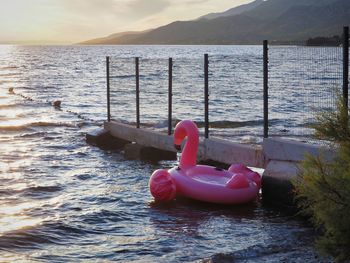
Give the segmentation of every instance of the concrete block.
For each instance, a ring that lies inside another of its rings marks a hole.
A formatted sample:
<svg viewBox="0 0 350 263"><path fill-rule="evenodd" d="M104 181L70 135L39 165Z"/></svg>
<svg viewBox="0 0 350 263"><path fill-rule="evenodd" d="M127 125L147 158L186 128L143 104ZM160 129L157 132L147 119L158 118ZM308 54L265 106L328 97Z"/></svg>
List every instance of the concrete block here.
<svg viewBox="0 0 350 263"><path fill-rule="evenodd" d="M305 143L275 138L268 138L263 140L263 152L265 156L268 160L274 160L289 161L298 162L302 161L307 153L315 156L320 154L324 155L328 159L333 159L334 153L328 148L314 145L310 145Z"/></svg>
<svg viewBox="0 0 350 263"><path fill-rule="evenodd" d="M276 204L280 206L294 206L294 201L293 186L291 181L299 174L299 170L298 163L294 162L283 161L272 160L268 164L263 174L262 181L262 196L264 201L270 203Z"/></svg>
<svg viewBox="0 0 350 263"><path fill-rule="evenodd" d="M109 122L105 122L104 125L105 129L109 131L112 136L125 140L135 142L141 145L169 151L176 152L173 142L173 137L166 134L150 130L144 129L137 129L133 126L113 121Z"/></svg>
<svg viewBox="0 0 350 263"><path fill-rule="evenodd" d="M223 163L229 164L238 163L242 163L248 166L263 168L265 165L265 160L262 151L261 147L257 146L246 145L235 143L225 140L214 138L204 139L205 155L204 153L205 158Z"/></svg>
<svg viewBox="0 0 350 263"><path fill-rule="evenodd" d="M140 159L153 162L157 162L161 160L175 160L177 159L176 152L166 151L151 147L142 147L140 153Z"/></svg>
<svg viewBox="0 0 350 263"><path fill-rule="evenodd" d="M130 142L128 141L114 137L107 130L103 129L97 129L86 133L86 142L89 144L99 147L103 149L110 150L120 149L124 147L125 143L126 144Z"/></svg>
<svg viewBox="0 0 350 263"><path fill-rule="evenodd" d="M125 158L130 160L139 159L147 161L156 162L160 161L161 160L176 160L176 153L174 152L166 151L151 147L146 147L136 143L131 143L124 146L124 154Z"/></svg>
<svg viewBox="0 0 350 263"><path fill-rule="evenodd" d="M198 146L197 156L197 160L199 161L203 160L207 160L208 159L206 155L206 148L204 143L201 139Z"/></svg>
<svg viewBox="0 0 350 263"><path fill-rule="evenodd" d="M86 133L86 142L89 144L93 145L97 145L97 142L98 138L107 134L108 134L108 131L100 128L93 130Z"/></svg>
<svg viewBox="0 0 350 263"><path fill-rule="evenodd" d="M299 171L298 163L297 162L283 161L275 160L271 160L268 164L264 171L263 176L266 176L276 178L281 180L285 180L289 181L296 177L298 175Z"/></svg>
<svg viewBox="0 0 350 263"><path fill-rule="evenodd" d="M291 210L292 212L295 208L294 193L294 189L291 181L286 180L282 180L277 178L266 176L262 176L262 200L264 204L272 204L273 206L277 206L282 208L286 210Z"/></svg>
<svg viewBox="0 0 350 263"><path fill-rule="evenodd" d="M248 166L263 168L265 164L265 159L261 147L257 146L243 145L224 140L211 138L212 139L205 139L200 141L197 154L198 160L211 160L227 164L238 163L242 163ZM155 152L154 148L162 151L176 153L173 142L173 137L163 133L145 129L138 129L132 126L114 121L104 123L105 130L110 132L112 136L125 140L134 142L145 147L150 147L154 149L150 152ZM157 156L156 152L153 156ZM152 155L146 154L145 155L151 156Z"/></svg>
<svg viewBox="0 0 350 263"><path fill-rule="evenodd" d="M124 157L127 159L132 160L139 159L142 147L142 146L136 143L129 143L124 146Z"/></svg>

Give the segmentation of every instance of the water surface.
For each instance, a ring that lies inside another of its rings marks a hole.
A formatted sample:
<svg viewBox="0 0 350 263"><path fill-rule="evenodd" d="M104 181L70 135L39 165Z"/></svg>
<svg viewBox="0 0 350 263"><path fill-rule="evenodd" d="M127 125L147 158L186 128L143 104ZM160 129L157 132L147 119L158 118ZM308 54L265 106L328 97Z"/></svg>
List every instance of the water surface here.
<svg viewBox="0 0 350 263"><path fill-rule="evenodd" d="M292 257L299 263L306 259L316 261L312 240L314 235L312 229L297 218L263 207L260 200L246 206L219 206L181 200L165 205L154 204L148 190L148 178L155 169L175 166L176 162L170 161L153 164L140 161L127 161L120 152L105 151L85 144L85 133L100 126L106 118L105 85L105 55L120 57L136 56L165 58L169 55L197 59L197 55L207 53L224 56L234 53L255 55L252 67L258 67L259 47L202 46L138 47L98 46L94 47L66 46L0 46L0 251L0 261L75 262L117 261L162 262L185 262L201 260L222 253L233 253L238 261L251 262L263 261L276 262L287 261ZM184 97L181 103L190 102L187 110L175 109L175 117L181 119L184 112L200 121L201 116L196 116L196 99ZM127 120L132 116L132 111L122 110L123 104L114 103L114 117ZM231 121L254 123L262 117L258 111L252 111L252 115L237 114L242 117ZM158 113L148 109L149 114L145 121L151 123L164 122L163 118L156 119ZM54 100L62 100L62 108L51 107ZM218 129L217 133L230 138L227 129ZM219 95L213 103L221 104ZM220 114L220 106L215 114Z"/></svg>

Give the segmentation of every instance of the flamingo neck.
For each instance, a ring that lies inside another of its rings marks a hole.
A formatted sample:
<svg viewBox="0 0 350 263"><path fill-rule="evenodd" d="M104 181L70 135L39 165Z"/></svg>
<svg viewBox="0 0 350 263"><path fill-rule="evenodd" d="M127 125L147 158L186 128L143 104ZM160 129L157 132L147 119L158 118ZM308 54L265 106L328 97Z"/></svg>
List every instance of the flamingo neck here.
<svg viewBox="0 0 350 263"><path fill-rule="evenodd" d="M199 142L199 135L198 130L196 126L189 125L185 125L185 130L187 135L187 139L183 150L182 153L180 161L180 167L184 168L190 166L195 166L196 164L197 151Z"/></svg>

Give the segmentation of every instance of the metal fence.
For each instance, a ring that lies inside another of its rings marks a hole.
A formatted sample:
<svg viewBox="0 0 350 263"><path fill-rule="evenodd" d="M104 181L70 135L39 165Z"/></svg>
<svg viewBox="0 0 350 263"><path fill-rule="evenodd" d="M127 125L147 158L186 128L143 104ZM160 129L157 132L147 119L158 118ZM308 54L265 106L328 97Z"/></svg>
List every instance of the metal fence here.
<svg viewBox="0 0 350 263"><path fill-rule="evenodd" d="M108 98L109 118L134 125L138 128L143 127L166 129L170 135L174 125L179 119L192 119L203 124L204 113L205 107L203 102L204 94L205 78L209 74L204 72L205 59L188 59L184 58L175 60L171 58L167 59L131 58L133 59L107 57Z"/></svg>
<svg viewBox="0 0 350 263"><path fill-rule="evenodd" d="M228 138L232 140L250 143L260 143L263 137L275 136L309 142L314 142L312 124L318 111L335 109L337 98L339 94L348 100L348 72L349 68L348 28L345 28L343 47L268 46L268 42L264 41L263 50L261 46L249 47L240 47L235 54L207 56L198 59L188 58L123 58L107 57L107 108L108 120L116 120L140 127L156 128L171 134L174 126L179 119L190 119L196 121L202 134L207 138L211 136Z"/></svg>
<svg viewBox="0 0 350 263"><path fill-rule="evenodd" d="M315 119L316 114L322 111L329 110L335 110L337 97L342 91L342 50L340 47L326 48L322 47L318 48L314 47L270 47L269 52L269 117L270 121L269 132L270 136L276 136L292 138L299 138L303 140L311 140L313 132L312 125Z"/></svg>
<svg viewBox="0 0 350 263"><path fill-rule="evenodd" d="M210 56L209 71L209 93L210 97L209 104L210 134L213 136L236 141L248 143L258 143L262 140L263 134L263 103L262 105L263 98L262 87L263 75L262 64L263 60L261 46L242 46L237 54L232 54L228 56Z"/></svg>
<svg viewBox="0 0 350 263"><path fill-rule="evenodd" d="M262 94L261 81L262 63L261 48L254 47L254 56L242 52L227 56L223 55L211 56L205 55L199 59L188 58L150 59L135 58L130 59L107 57L109 97L109 118L128 123L140 127L166 129L170 135L174 126L180 119L191 119L195 121L204 137L208 138L210 128L210 135L215 137L228 138L235 140L248 136L262 139Z"/></svg>
<svg viewBox="0 0 350 263"><path fill-rule="evenodd" d="M348 100L348 79L349 59L348 61L349 39L348 28L344 28L344 39L342 47L315 47L297 46L293 47L275 46L268 47L266 41L264 44L264 63L265 67L264 72L264 79L265 93L264 104L265 124L264 137L280 137L313 143L320 143L313 137L314 131L313 126L317 114L324 111L332 111L336 109L337 101L340 96L347 102Z"/></svg>

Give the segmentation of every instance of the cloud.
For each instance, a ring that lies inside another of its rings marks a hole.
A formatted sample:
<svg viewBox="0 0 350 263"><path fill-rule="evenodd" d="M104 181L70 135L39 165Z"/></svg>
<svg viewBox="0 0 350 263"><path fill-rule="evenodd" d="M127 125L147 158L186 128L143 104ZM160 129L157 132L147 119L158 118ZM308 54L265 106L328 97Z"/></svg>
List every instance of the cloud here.
<svg viewBox="0 0 350 263"><path fill-rule="evenodd" d="M171 2L167 0L150 0L144 1L146 0L133 0L128 3L128 7L129 11L128 13L139 18L145 17L159 13L171 5Z"/></svg>
<svg viewBox="0 0 350 263"><path fill-rule="evenodd" d="M112 16L117 17L139 19L152 15L156 14L162 11L167 8L170 4L169 0L61 0L64 8L67 12L82 16L86 15L103 16Z"/></svg>
<svg viewBox="0 0 350 263"><path fill-rule="evenodd" d="M65 37L74 38L74 42L82 41L90 38L101 37L117 32L133 30L143 30L154 26L154 24L150 23L145 24L144 21L162 15L160 14L172 4L169 0L84 0L55 0L57 1L61 1L64 12L64 20L61 20L56 26L56 32L65 32ZM75 32L79 32L82 37L79 39L75 38L78 36Z"/></svg>
<svg viewBox="0 0 350 263"><path fill-rule="evenodd" d="M62 5L66 12L67 11L77 13L100 13L113 11L116 7L117 8L120 1L110 0L62 0L61 1ZM57 4L58 2L59 4L60 0L56 0Z"/></svg>
<svg viewBox="0 0 350 263"><path fill-rule="evenodd" d="M160 26L178 20L188 20L193 19L211 12L220 12L240 4L246 3L253 0L134 0L29 0L0 0L0 40L41 40L60 43L72 43L85 40L90 38L101 37L118 32L133 30L143 30Z"/></svg>
<svg viewBox="0 0 350 263"><path fill-rule="evenodd" d="M202 4L211 0L186 0L182 2L185 4Z"/></svg>

